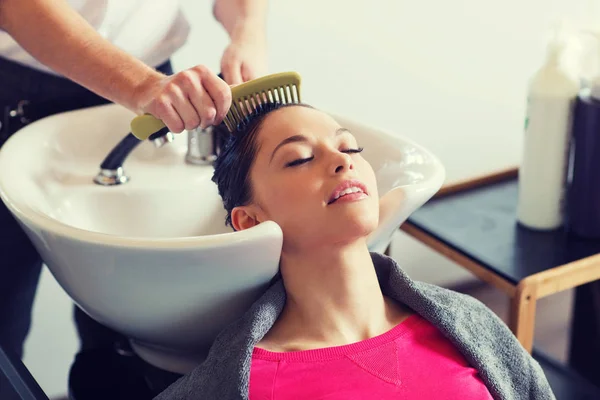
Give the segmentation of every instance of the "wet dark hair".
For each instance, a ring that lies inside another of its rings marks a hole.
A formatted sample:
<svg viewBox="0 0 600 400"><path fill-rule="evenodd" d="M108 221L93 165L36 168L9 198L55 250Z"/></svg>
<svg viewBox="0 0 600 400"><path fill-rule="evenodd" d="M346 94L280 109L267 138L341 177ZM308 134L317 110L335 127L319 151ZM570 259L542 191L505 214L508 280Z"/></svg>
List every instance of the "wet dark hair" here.
<svg viewBox="0 0 600 400"><path fill-rule="evenodd" d="M229 132L223 123L216 128L221 139L221 149L214 165L215 169L212 179L217 185L219 194L222 199L224 207L227 213L225 223L233 228L231 217L232 210L236 207L249 204L252 198L252 190L250 180L250 170L258 149L256 139L258 133L267 115L276 110L291 106L313 107L302 103L268 103L260 106L241 122L233 133Z"/></svg>

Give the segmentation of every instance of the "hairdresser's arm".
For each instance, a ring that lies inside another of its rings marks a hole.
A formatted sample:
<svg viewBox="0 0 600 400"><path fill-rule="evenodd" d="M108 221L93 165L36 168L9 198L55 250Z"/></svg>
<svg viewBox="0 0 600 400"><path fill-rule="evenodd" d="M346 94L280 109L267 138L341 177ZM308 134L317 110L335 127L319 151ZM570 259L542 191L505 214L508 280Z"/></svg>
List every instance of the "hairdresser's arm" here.
<svg viewBox="0 0 600 400"><path fill-rule="evenodd" d="M230 84L238 84L255 78L264 75L267 70L266 24L267 10L267 0L215 0L213 10L214 15L230 36L230 43L223 55L221 62L221 70L226 81Z"/></svg>
<svg viewBox="0 0 600 400"><path fill-rule="evenodd" d="M52 69L103 97L120 104L137 113L148 112L163 120L173 133L201 125L207 125L220 122L230 106L231 94L229 87L213 73L202 65L169 77L159 73L136 58L120 49L102 37L74 10L63 0L0 0L0 29L5 30L27 51L38 60Z"/></svg>

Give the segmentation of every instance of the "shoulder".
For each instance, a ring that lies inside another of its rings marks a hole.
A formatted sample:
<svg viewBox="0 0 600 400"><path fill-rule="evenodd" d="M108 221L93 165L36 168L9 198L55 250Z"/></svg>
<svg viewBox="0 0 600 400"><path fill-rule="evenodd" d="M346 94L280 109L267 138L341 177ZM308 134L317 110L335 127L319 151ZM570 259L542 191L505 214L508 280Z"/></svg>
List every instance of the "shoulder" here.
<svg viewBox="0 0 600 400"><path fill-rule="evenodd" d="M518 397L528 392L528 398L545 399L554 399L553 394L546 377L538 362L527 352L504 321L482 302L471 296L448 289L421 282L415 282L415 286L422 291L432 304L439 310L443 310L445 317L437 319L430 314L433 319L432 323L447 337L453 342L478 370L492 392L507 394L513 394Z"/></svg>
<svg viewBox="0 0 600 400"><path fill-rule="evenodd" d="M493 342L500 340L505 341L510 348L521 346L512 332L502 319L481 301L469 295L435 285L423 282L413 281L414 289L420 300L418 312L425 314L423 316L451 331L459 331L466 337Z"/></svg>
<svg viewBox="0 0 600 400"><path fill-rule="evenodd" d="M456 305L459 305L466 311L485 314L501 321L497 315L492 312L484 303L472 296L457 291L421 281L413 281L416 289L425 294L433 300L443 301L446 308L450 308Z"/></svg>
<svg viewBox="0 0 600 400"><path fill-rule="evenodd" d="M483 303L471 296L424 282L414 281L390 258L382 255L373 255L375 265L384 290L387 294L406 305L434 326L453 343L456 347L479 372L491 392L502 398L520 398L524 394L531 395L525 398L548 399L554 398L545 376L539 365L520 343L504 321Z"/></svg>
<svg viewBox="0 0 600 400"><path fill-rule="evenodd" d="M393 258L375 252L371 254L382 288L391 294L395 294L394 297L413 309L418 313L421 308L427 313L432 313L441 318L447 315L456 317L461 315L491 319L498 323L504 324L502 320L498 317L484 304L474 297L446 288L424 282L413 280L403 271Z"/></svg>
<svg viewBox="0 0 600 400"><path fill-rule="evenodd" d="M414 287L423 303L421 307L442 323L446 323L452 321L457 328L466 329L473 335L479 335L483 334L490 339L496 340L499 338L505 338L516 345L519 344L512 332L504 321L486 305L479 300L469 295L445 288L424 282L414 281Z"/></svg>

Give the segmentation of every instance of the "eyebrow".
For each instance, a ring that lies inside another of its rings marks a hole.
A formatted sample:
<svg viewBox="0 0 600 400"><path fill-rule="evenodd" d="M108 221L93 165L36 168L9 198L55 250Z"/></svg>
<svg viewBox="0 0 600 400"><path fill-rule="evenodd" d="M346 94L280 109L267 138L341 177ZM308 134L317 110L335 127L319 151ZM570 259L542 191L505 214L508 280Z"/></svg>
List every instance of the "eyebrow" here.
<svg viewBox="0 0 600 400"><path fill-rule="evenodd" d="M280 142L277 146L272 153L271 158L269 164L273 159L274 157L276 152L282 147L288 144L292 143L303 142L307 142L308 140L306 136L302 135L295 135L287 138ZM344 133L350 133L350 131L346 128L341 127L341 128L336 129L335 134L335 136L338 136Z"/></svg>

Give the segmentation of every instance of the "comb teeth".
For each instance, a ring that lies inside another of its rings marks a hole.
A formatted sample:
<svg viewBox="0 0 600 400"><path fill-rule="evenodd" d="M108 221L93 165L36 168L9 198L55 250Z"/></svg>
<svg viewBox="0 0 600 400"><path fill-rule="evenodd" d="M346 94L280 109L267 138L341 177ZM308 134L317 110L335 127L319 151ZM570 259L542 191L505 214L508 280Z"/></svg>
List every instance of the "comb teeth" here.
<svg viewBox="0 0 600 400"><path fill-rule="evenodd" d="M296 104L301 103L299 86L295 83L290 83L254 92L249 95L241 96L232 99L231 107L226 116L224 122L230 132L233 132L237 126L247 120L249 116L261 106L271 103L292 104Z"/></svg>

